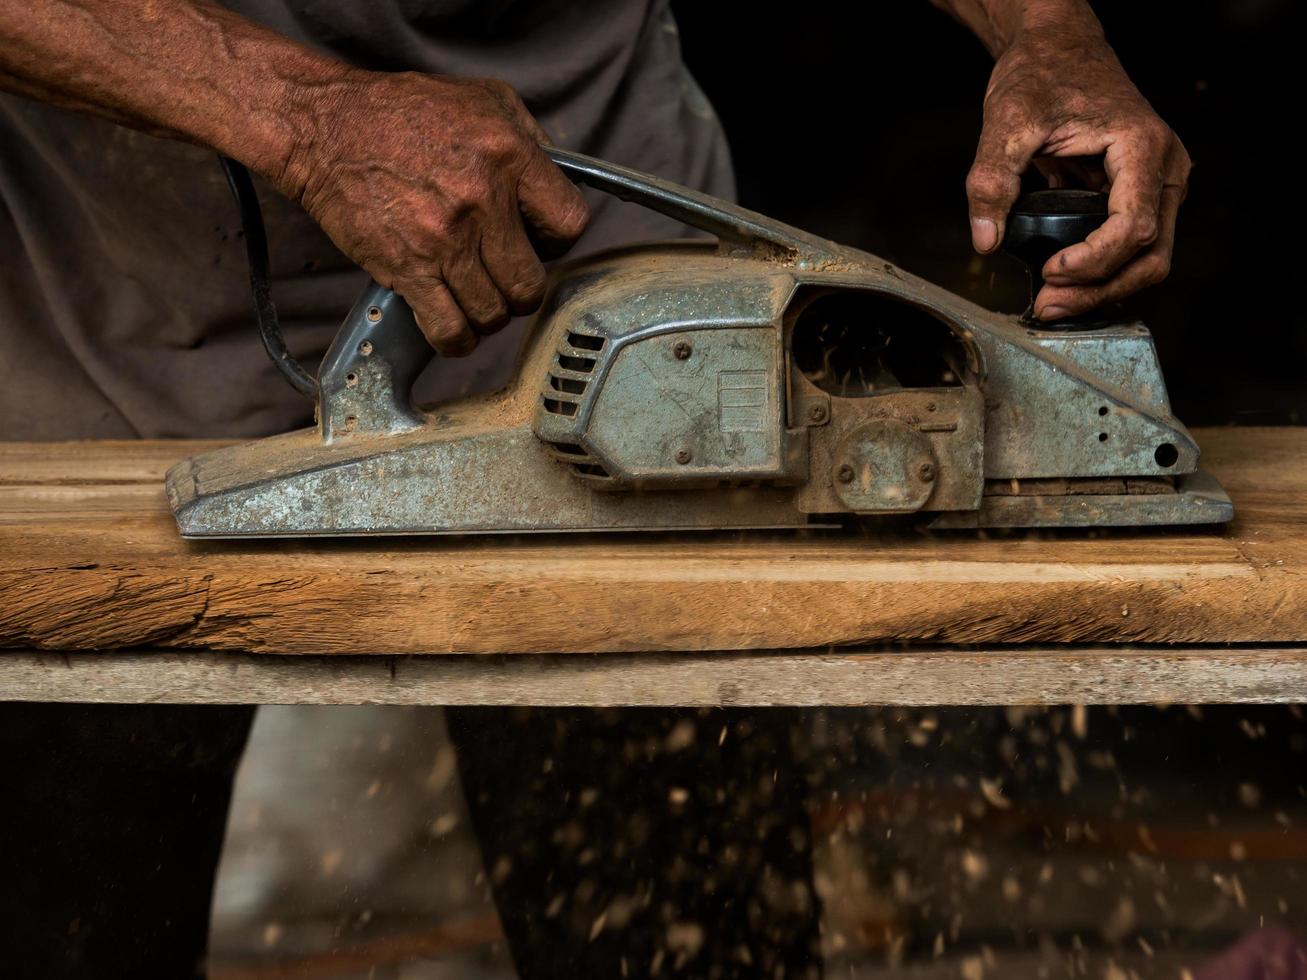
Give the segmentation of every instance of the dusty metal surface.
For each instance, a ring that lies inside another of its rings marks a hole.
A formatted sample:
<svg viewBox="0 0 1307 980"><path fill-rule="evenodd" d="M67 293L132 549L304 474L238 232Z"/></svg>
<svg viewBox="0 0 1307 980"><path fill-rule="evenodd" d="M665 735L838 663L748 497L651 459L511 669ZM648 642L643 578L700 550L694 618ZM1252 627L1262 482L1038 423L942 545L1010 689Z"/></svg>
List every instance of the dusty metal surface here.
<svg viewBox="0 0 1307 980"><path fill-rule="evenodd" d="M289 536L387 534L522 532L561 530L713 529L803 525L804 519L794 511L789 490L772 487L730 490L694 501L678 490L618 495L591 488L550 457L525 424L486 431L451 420L399 436L339 440L324 447L314 429L217 451L184 463L169 473L168 490L184 534L193 537L226 536L209 534L208 527L239 528L247 536ZM251 469L261 475L256 482L244 477ZM187 499L203 503L199 510L188 508Z"/></svg>
<svg viewBox="0 0 1307 980"><path fill-rule="evenodd" d="M1137 322L1079 331L1044 331L976 306L866 253L836 245L720 201L596 161L561 155L572 175L718 234L718 243L634 246L559 269L509 390L424 412L410 405L410 388L431 354L401 300L376 286L359 300L323 364L318 428L196 457L169 472L168 491L182 534L195 537L800 526L828 515L939 512L938 526L1204 523L1228 520L1233 510L1219 486L1200 477L1177 480L1174 494L1129 493L1130 480L1185 477L1197 470L1198 446L1171 412L1151 335ZM983 494L986 481L1079 480L1105 480L1106 493Z"/></svg>
<svg viewBox="0 0 1307 980"><path fill-rule="evenodd" d="M854 513L911 513L921 509L929 499L937 481L939 465L928 438L911 425L894 419L882 419L864 423L850 430L836 447L831 473L837 495L844 508Z"/></svg>
<svg viewBox="0 0 1307 980"><path fill-rule="evenodd" d="M1084 493L1080 487L1064 494L1030 494L986 495L976 511L957 511L943 514L931 523L933 528L1073 527L1220 523L1231 519L1232 508L1228 497L1213 476L1203 470L1177 478L1172 492L1132 492L1127 482L1107 493Z"/></svg>

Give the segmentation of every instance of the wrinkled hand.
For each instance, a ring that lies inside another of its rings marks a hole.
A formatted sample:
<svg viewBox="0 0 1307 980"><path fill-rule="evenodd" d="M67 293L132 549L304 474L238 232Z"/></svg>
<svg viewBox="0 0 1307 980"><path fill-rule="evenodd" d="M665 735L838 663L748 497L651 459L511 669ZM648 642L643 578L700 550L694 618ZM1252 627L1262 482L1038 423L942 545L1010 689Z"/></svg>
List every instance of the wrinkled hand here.
<svg viewBox="0 0 1307 980"><path fill-rule="evenodd" d="M542 300L547 277L531 241L553 250L569 245L583 232L589 214L582 195L538 146L546 135L505 83L406 73L352 72L323 95L312 130L291 153L280 188L298 199L338 246L378 282L405 297L427 339L442 355L461 356L475 348L481 335L495 332L513 316L533 312Z"/></svg>
<svg viewBox="0 0 1307 980"><path fill-rule="evenodd" d="M1047 321L1078 314L1163 280L1169 274L1178 208L1184 199L1191 163L1183 145L1134 86L1101 34L1046 28L1024 32L997 60L985 99L983 128L976 159L967 179L973 245L982 253L992 252L1002 241L1006 216L1020 193L1020 176L1033 161L1054 187L1080 184L1109 191L1108 220L1085 240L1053 255L1042 269L1046 284L1035 300L1035 315Z"/></svg>

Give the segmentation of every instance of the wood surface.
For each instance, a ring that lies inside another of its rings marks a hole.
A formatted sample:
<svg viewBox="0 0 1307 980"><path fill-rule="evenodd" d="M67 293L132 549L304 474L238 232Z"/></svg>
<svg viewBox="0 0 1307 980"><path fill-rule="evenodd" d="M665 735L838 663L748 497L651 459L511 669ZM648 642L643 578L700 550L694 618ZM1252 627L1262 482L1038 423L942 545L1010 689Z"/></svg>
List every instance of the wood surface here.
<svg viewBox="0 0 1307 980"><path fill-rule="evenodd" d="M0 444L0 647L66 650L155 647L307 654L489 653L755 650L902 643L979 644L1292 644L1307 641L1307 429L1200 429L1205 465L1223 481L1239 514L1231 526L1195 529L927 534L910 522L876 532L689 536L549 536L186 543L177 536L161 481L170 462L215 444L141 443Z"/></svg>
<svg viewBox="0 0 1307 980"><path fill-rule="evenodd" d="M1287 703L1307 701L1307 648L1087 648L1048 647L1020 649L753 653L681 653L379 657L374 656L278 657L244 654L164 651L66 654L10 651L0 654L0 690L6 700L149 703L354 704L592 706L806 706L1195 703Z"/></svg>

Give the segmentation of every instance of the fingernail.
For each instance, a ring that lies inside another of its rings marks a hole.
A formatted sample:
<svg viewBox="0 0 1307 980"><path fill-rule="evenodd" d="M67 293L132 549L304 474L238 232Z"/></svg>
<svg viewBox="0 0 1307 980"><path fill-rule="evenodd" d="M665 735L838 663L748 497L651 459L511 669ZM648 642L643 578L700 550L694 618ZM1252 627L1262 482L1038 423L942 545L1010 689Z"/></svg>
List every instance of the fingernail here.
<svg viewBox="0 0 1307 980"><path fill-rule="evenodd" d="M987 253L991 251L997 246L999 237L997 224L993 220L985 218L971 218L973 245L978 252Z"/></svg>
<svg viewBox="0 0 1307 980"><path fill-rule="evenodd" d="M1037 312L1038 319L1049 321L1063 318L1070 315L1070 310L1059 306L1049 306Z"/></svg>

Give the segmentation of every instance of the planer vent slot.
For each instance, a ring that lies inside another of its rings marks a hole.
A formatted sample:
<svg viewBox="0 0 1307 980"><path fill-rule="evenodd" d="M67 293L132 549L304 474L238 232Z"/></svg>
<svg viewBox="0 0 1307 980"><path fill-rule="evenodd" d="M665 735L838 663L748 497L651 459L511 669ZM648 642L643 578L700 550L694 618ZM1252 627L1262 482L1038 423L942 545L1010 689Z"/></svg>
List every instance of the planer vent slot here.
<svg viewBox="0 0 1307 980"><path fill-rule="evenodd" d="M587 386L587 382L569 378L556 376L551 374L549 378L550 385L554 390L579 395L584 393Z"/></svg>
<svg viewBox="0 0 1307 980"><path fill-rule="evenodd" d="M596 362L593 358L577 357L563 354L560 352L557 359L559 367L572 371L580 373L588 373L592 371L595 366Z"/></svg>
<svg viewBox="0 0 1307 980"><path fill-rule="evenodd" d="M558 453L567 456L588 457L588 452L581 446L573 443L553 442L549 445Z"/></svg>
<svg viewBox="0 0 1307 980"><path fill-rule="evenodd" d="M597 354L606 346L607 338L569 330L560 343L542 392L542 405L545 412L574 419L578 417L597 363Z"/></svg>
<svg viewBox="0 0 1307 980"><path fill-rule="evenodd" d="M560 442L549 442L549 446L554 458L569 466L576 475L591 482L605 481L612 482L612 477L609 471L590 455L584 447L576 443Z"/></svg>
<svg viewBox="0 0 1307 980"><path fill-rule="evenodd" d="M605 338L573 332L567 334L567 343L574 348L582 350L597 351L601 350L605 343Z"/></svg>
<svg viewBox="0 0 1307 980"><path fill-rule="evenodd" d="M545 410L550 413L572 417L576 416L579 405L575 402L545 397L542 400Z"/></svg>

